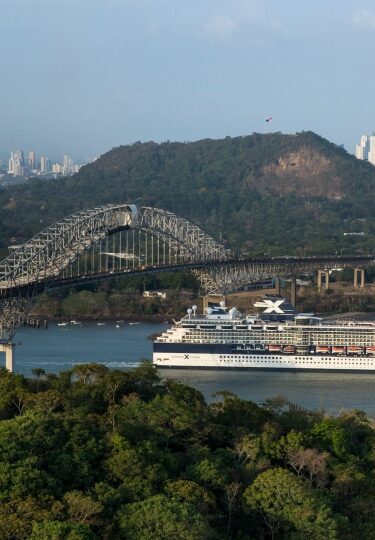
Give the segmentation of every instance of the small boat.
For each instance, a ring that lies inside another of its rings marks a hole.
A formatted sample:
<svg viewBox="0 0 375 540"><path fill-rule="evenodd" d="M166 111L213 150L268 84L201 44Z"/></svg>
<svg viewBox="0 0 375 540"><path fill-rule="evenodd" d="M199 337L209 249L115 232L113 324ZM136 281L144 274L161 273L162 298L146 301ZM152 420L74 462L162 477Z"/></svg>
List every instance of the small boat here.
<svg viewBox="0 0 375 540"><path fill-rule="evenodd" d="M56 324L58 325L56 326L59 326L64 327L68 325L68 323L66 322L61 322Z"/></svg>
<svg viewBox="0 0 375 540"><path fill-rule="evenodd" d="M117 320L116 323L123 323L126 321L122 320Z"/></svg>
<svg viewBox="0 0 375 540"><path fill-rule="evenodd" d="M285 353L289 353L294 354L296 351L296 347L293 345L285 345L283 348L283 352Z"/></svg>
<svg viewBox="0 0 375 540"><path fill-rule="evenodd" d="M120 325L118 324L116 324L116 328L120 328Z"/></svg>
<svg viewBox="0 0 375 540"><path fill-rule="evenodd" d="M98 322L97 325L100 326L105 326L106 323L102 322Z"/></svg>
<svg viewBox="0 0 375 540"><path fill-rule="evenodd" d="M366 353L368 354L375 355L375 346L367 346L366 349Z"/></svg>
<svg viewBox="0 0 375 540"><path fill-rule="evenodd" d="M139 322L129 322L129 325L138 325L141 323Z"/></svg>
<svg viewBox="0 0 375 540"><path fill-rule="evenodd" d="M79 321L71 320L70 323L72 325L80 325L83 324Z"/></svg>

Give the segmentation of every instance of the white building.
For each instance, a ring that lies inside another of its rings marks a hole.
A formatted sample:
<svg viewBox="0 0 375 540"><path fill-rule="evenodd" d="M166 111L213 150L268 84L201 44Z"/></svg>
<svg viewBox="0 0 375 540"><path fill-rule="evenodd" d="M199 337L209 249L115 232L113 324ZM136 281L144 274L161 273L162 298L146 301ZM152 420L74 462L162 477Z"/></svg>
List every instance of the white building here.
<svg viewBox="0 0 375 540"><path fill-rule="evenodd" d="M24 174L24 155L22 150L18 150L15 152L11 153L8 165L8 172L9 174L13 174L15 176L23 176Z"/></svg>
<svg viewBox="0 0 375 540"><path fill-rule="evenodd" d="M371 135L369 139L369 145L368 160L371 164L375 165L375 135Z"/></svg>
<svg viewBox="0 0 375 540"><path fill-rule="evenodd" d="M35 170L36 166L36 161L35 152L33 151L29 151L28 160L28 165L30 170Z"/></svg>
<svg viewBox="0 0 375 540"><path fill-rule="evenodd" d="M360 141L360 143L356 145L355 154L357 158L363 160L367 160L370 148L370 137L366 135L362 135Z"/></svg>
<svg viewBox="0 0 375 540"><path fill-rule="evenodd" d="M59 175L62 171L62 167L60 163L54 163L52 166L52 172L54 173L58 173Z"/></svg>
<svg viewBox="0 0 375 540"><path fill-rule="evenodd" d="M40 159L40 169L41 173L46 173L50 172L51 167L50 165L50 161L47 157L42 155Z"/></svg>

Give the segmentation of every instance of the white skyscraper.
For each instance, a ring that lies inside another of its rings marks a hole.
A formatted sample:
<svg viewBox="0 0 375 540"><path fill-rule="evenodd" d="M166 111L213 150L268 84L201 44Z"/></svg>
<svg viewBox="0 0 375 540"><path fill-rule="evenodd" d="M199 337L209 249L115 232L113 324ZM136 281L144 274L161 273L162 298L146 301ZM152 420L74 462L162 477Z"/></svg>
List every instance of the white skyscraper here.
<svg viewBox="0 0 375 540"><path fill-rule="evenodd" d="M375 135L371 135L369 138L369 145L368 160L371 164L375 165Z"/></svg>
<svg viewBox="0 0 375 540"><path fill-rule="evenodd" d="M34 170L35 169L36 161L35 157L35 153L34 151L30 151L28 157L28 165L30 170Z"/></svg>
<svg viewBox="0 0 375 540"><path fill-rule="evenodd" d="M41 173L46 173L50 172L51 168L50 165L50 161L47 157L42 155L40 159L40 169Z"/></svg>
<svg viewBox="0 0 375 540"><path fill-rule="evenodd" d="M367 160L369 159L370 143L370 137L366 135L362 135L361 140L360 138L360 143L356 145L355 153L356 159Z"/></svg>
<svg viewBox="0 0 375 540"><path fill-rule="evenodd" d="M16 152L12 152L10 156L8 168L8 172L9 174L13 174L15 176L23 176L24 174L24 155L22 150L17 150Z"/></svg>

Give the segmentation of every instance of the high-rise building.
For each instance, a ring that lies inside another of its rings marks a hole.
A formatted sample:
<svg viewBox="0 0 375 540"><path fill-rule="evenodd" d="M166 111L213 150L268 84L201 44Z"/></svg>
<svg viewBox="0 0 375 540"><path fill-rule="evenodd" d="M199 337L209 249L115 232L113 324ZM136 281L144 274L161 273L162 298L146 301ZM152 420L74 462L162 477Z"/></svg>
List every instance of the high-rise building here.
<svg viewBox="0 0 375 540"><path fill-rule="evenodd" d="M371 164L375 165L375 136L374 134L369 137L369 145L368 160Z"/></svg>
<svg viewBox="0 0 375 540"><path fill-rule="evenodd" d="M36 162L35 153L34 151L30 151L28 155L28 166L30 170L35 170L36 166Z"/></svg>
<svg viewBox="0 0 375 540"><path fill-rule="evenodd" d="M62 166L62 170L63 174L70 174L74 172L74 164L73 159L68 156L69 155L64 155L63 158Z"/></svg>
<svg viewBox="0 0 375 540"><path fill-rule="evenodd" d="M16 152L12 152L10 156L8 167L8 172L9 174L13 174L15 176L23 176L25 172L24 169L24 155L22 150L17 150Z"/></svg>
<svg viewBox="0 0 375 540"><path fill-rule="evenodd" d="M51 168L50 160L45 156L43 154L40 159L40 169L41 173L46 173L50 172Z"/></svg>
<svg viewBox="0 0 375 540"><path fill-rule="evenodd" d="M54 173L58 173L59 175L62 171L62 167L60 163L54 163L52 166L52 172Z"/></svg>
<svg viewBox="0 0 375 540"><path fill-rule="evenodd" d="M370 149L370 137L366 135L362 135L360 141L360 143L356 145L355 154L358 160L359 159L364 160L368 160L368 156Z"/></svg>

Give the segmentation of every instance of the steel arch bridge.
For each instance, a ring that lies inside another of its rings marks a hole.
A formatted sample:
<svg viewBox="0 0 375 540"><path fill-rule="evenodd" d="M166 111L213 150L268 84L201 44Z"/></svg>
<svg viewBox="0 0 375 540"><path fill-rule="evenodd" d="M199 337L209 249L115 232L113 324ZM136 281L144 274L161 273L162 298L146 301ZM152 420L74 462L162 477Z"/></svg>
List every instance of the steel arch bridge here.
<svg viewBox="0 0 375 540"><path fill-rule="evenodd" d="M133 204L107 205L76 213L55 223L39 233L26 243L15 248L0 264L0 341L8 341L12 339L16 329L24 320L32 307L35 295L55 285L59 286L65 283L73 283L82 277L94 280L104 275L108 278L110 274L118 275L124 272L140 272L214 263L228 259L228 251L198 226L175 214L158 208L138 207Z"/></svg>

